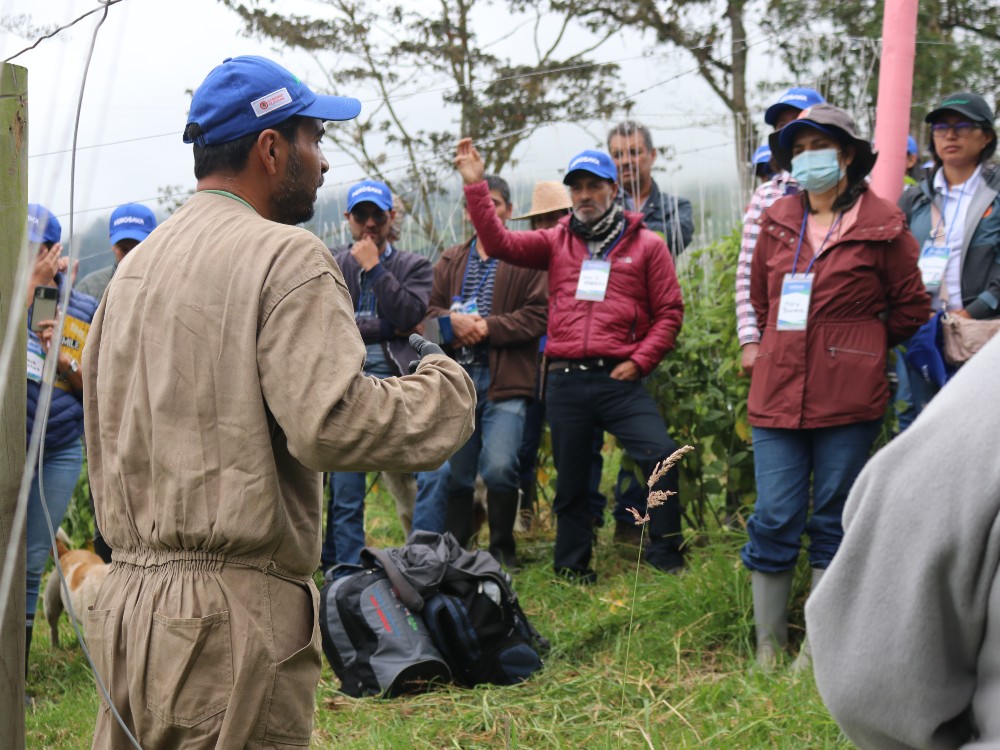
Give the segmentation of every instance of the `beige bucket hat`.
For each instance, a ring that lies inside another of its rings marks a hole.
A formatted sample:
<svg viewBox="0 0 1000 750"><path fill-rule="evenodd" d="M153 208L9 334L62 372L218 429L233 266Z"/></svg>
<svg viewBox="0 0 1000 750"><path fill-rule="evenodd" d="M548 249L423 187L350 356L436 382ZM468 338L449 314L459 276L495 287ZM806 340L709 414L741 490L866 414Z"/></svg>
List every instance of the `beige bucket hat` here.
<svg viewBox="0 0 1000 750"><path fill-rule="evenodd" d="M520 216L513 217L513 220L526 219L555 211L571 209L572 204L566 189L562 183L555 181L541 181L536 183L533 189L530 208L528 212Z"/></svg>

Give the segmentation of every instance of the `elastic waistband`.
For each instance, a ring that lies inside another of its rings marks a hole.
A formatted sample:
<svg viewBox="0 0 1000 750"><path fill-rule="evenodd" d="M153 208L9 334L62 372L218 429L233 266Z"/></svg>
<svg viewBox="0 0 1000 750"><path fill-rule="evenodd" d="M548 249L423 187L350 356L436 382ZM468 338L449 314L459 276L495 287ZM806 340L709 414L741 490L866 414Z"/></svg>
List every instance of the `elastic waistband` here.
<svg viewBox="0 0 1000 750"><path fill-rule="evenodd" d="M144 569L155 568L168 568L203 571L219 571L228 566L234 566L255 569L269 575L304 582L310 580L312 576L291 572L277 565L273 559L262 556L239 556L200 550L139 549L126 550L114 549L112 553L112 563Z"/></svg>

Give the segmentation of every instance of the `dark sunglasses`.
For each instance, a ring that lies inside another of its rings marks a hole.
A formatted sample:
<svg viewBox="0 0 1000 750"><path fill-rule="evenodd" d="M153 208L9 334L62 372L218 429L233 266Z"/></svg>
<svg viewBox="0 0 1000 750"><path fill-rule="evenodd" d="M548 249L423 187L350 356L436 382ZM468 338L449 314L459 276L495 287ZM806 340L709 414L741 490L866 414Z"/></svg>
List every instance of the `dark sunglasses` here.
<svg viewBox="0 0 1000 750"><path fill-rule="evenodd" d="M362 209L352 209L350 213L353 219L360 224L366 224L371 218L379 226L383 225L389 221L389 214L378 208L366 210Z"/></svg>
<svg viewBox="0 0 1000 750"><path fill-rule="evenodd" d="M940 123L932 124L930 129L933 137L945 137L950 130L959 138L964 138L969 137L972 131L980 126L974 123L964 121L951 124L947 123Z"/></svg>

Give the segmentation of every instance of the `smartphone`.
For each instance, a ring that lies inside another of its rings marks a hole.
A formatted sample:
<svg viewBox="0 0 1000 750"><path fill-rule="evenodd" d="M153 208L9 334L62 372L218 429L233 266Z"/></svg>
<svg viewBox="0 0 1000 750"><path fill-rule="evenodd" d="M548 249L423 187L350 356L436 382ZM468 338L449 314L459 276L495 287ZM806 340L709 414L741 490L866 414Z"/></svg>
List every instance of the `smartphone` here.
<svg viewBox="0 0 1000 750"><path fill-rule="evenodd" d="M51 320L55 320L57 312L58 289L53 287L41 286L36 286L34 293L34 297L31 314L30 329L36 333L41 330L39 325L42 321Z"/></svg>

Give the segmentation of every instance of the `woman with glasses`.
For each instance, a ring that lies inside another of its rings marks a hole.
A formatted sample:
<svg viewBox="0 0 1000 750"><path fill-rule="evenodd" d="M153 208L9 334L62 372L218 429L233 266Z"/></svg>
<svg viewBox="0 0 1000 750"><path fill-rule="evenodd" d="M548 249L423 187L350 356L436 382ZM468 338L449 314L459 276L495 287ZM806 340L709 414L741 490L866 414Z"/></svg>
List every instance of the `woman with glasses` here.
<svg viewBox="0 0 1000 750"><path fill-rule="evenodd" d="M787 609L803 536L808 537L808 555L814 588L839 548L842 537L842 512L849 491L868 458L890 397L885 370L888 348L910 337L929 316L929 304L917 266L918 248L897 207L868 191L866 179L876 161L869 142L857 135L854 122L846 112L828 104L816 104L769 137L774 162L795 177L800 193L779 199L763 212L751 266L750 297L761 334L748 400L748 418L752 426L757 500L747 525L749 539L740 556L751 574L758 666L766 670L774 667L788 640ZM809 650L804 643L795 669L809 665Z"/></svg>
<svg viewBox="0 0 1000 750"><path fill-rule="evenodd" d="M920 268L935 311L945 308L953 314L970 318L984 319L1000 317L1000 170L991 159L996 150L997 136L994 125L994 113L983 97L971 92L961 92L946 97L924 119L930 126L930 150L936 169L919 186L909 189L899 201L911 230L921 246ZM904 361L896 365L901 382L907 378L912 398L900 415L900 431L909 426L938 389L917 369Z"/></svg>

